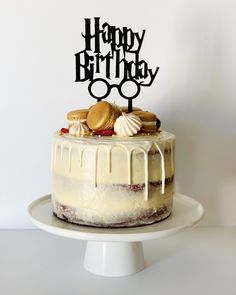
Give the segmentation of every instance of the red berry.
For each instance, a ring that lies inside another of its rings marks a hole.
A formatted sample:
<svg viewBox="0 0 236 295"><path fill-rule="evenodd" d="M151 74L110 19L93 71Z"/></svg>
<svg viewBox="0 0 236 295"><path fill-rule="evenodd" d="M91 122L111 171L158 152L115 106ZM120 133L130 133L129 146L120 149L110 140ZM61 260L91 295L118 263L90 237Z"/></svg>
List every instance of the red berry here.
<svg viewBox="0 0 236 295"><path fill-rule="evenodd" d="M111 136L115 134L114 131L115 130L100 130L98 131L93 132L93 135L110 136Z"/></svg>
<svg viewBox="0 0 236 295"><path fill-rule="evenodd" d="M61 131L63 133L69 133L69 129L67 128L61 128L60 132Z"/></svg>

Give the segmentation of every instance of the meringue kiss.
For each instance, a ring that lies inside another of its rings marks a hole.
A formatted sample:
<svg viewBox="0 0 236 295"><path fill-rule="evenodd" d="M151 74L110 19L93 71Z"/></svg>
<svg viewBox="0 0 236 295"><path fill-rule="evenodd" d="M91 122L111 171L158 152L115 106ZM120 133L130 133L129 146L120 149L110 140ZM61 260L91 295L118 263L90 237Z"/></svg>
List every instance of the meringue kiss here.
<svg viewBox="0 0 236 295"><path fill-rule="evenodd" d="M133 135L138 133L142 126L142 122L140 118L137 116L131 113L122 113L122 116L118 117L114 125L114 131L115 131L117 135L122 136L133 136Z"/></svg>

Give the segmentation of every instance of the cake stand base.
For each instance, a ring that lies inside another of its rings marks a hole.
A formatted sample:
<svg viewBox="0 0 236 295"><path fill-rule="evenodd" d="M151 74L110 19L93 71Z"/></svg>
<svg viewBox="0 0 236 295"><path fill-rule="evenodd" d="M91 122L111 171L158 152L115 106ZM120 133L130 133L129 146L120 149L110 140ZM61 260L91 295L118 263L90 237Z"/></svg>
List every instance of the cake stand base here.
<svg viewBox="0 0 236 295"><path fill-rule="evenodd" d="M102 242L88 241L85 254L84 265L85 269L95 274L105 276L115 277L126 276L141 271L145 266L142 242Z"/></svg>
<svg viewBox="0 0 236 295"><path fill-rule="evenodd" d="M52 212L51 201L51 196L49 195L40 198L31 203L28 208L29 214L33 223L43 230L60 236L87 241L87 246L84 261L84 265L85 269L92 273L103 276L117 277L130 275L142 270L145 266L142 241L155 239L164 237L194 226L202 219L204 212L202 205L195 200L189 197L179 194L175 194L173 208L171 215L166 219L160 222L149 225L129 228L99 228L86 226L82 226L65 222L54 216Z"/></svg>

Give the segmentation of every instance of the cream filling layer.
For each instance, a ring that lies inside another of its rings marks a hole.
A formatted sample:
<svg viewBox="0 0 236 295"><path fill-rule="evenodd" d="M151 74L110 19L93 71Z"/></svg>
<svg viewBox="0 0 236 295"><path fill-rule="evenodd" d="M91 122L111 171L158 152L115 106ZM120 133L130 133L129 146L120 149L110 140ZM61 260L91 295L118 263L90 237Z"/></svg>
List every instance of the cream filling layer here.
<svg viewBox="0 0 236 295"><path fill-rule="evenodd" d="M68 182L65 178L58 177L54 179L54 188L52 194L52 201L58 201L60 204L83 210L92 210L93 213L98 212L105 214L112 214L112 212L126 212L144 209L157 209L171 202L173 198L174 190L174 182L167 185L165 190L165 194L161 194L160 188L149 189L149 197L146 201L144 197L145 192L144 190L137 192L132 191L128 189L123 189L115 188L111 185L103 185L99 186L95 189L90 183L76 183Z"/></svg>
<svg viewBox="0 0 236 295"><path fill-rule="evenodd" d="M71 125L77 123L79 121L82 123L86 123L86 119L75 119L73 120L67 120L68 124Z"/></svg>
<svg viewBox="0 0 236 295"><path fill-rule="evenodd" d="M142 120L142 125L145 126L156 126L156 122L151 121L153 122L143 121Z"/></svg>

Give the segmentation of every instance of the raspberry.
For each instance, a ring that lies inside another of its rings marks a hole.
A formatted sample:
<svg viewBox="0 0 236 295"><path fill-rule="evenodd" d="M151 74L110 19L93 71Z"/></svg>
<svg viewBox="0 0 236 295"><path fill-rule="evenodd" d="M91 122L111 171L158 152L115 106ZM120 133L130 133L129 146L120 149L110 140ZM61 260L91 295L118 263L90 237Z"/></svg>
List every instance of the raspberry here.
<svg viewBox="0 0 236 295"><path fill-rule="evenodd" d="M114 130L101 130L93 132L93 135L109 136L111 136L115 134Z"/></svg>
<svg viewBox="0 0 236 295"><path fill-rule="evenodd" d="M60 132L61 130L61 133L69 133L69 129L67 128L61 128Z"/></svg>

